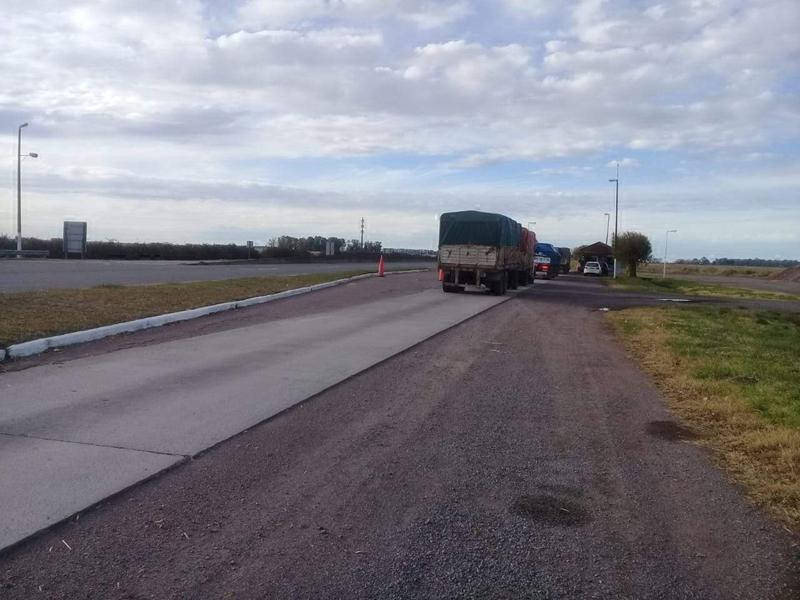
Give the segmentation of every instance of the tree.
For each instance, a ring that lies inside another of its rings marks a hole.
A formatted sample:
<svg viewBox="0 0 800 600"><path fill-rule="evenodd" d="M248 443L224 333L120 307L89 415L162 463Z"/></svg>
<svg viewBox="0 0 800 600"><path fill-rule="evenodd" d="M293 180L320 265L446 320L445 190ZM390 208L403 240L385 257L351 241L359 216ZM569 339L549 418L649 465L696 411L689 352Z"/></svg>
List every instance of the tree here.
<svg viewBox="0 0 800 600"><path fill-rule="evenodd" d="M618 236L614 245L614 257L626 265L629 277L637 277L637 264L647 262L651 259L652 251L652 246L650 241L644 234L637 232L624 232Z"/></svg>

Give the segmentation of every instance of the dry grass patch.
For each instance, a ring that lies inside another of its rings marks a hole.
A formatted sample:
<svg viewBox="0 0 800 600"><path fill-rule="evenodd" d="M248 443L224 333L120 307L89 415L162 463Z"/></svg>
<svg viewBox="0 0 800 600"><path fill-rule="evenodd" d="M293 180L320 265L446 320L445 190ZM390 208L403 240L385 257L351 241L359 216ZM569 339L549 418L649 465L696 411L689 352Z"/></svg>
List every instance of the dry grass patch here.
<svg viewBox="0 0 800 600"><path fill-rule="evenodd" d="M683 308L633 309L608 314L615 328L632 353L655 379L668 398L673 411L701 436L699 442L713 449L723 467L739 482L746 486L752 499L795 527L800 526L800 342L800 316L760 311L687 307Z"/></svg>
<svg viewBox="0 0 800 600"><path fill-rule="evenodd" d="M699 282L670 278L663 278L646 275L642 277L633 278L625 276L614 279L608 279L604 280L606 284L617 288L634 291L653 292L669 294L720 297L731 298L800 301L800 296L792 294L733 287L711 283Z"/></svg>
<svg viewBox="0 0 800 600"><path fill-rule="evenodd" d="M122 322L129 320L248 298L321 283L359 274L364 271L304 275L243 278L217 281L131 286L103 285L92 288L42 291L0 294L0 347L28 340Z"/></svg>
<svg viewBox="0 0 800 600"><path fill-rule="evenodd" d="M718 265L702 265L669 263L668 268L669 274L691 275L735 276L739 277L770 278L783 271L783 267L728 266ZM655 263L639 266L639 271L645 273L662 274L663 265Z"/></svg>

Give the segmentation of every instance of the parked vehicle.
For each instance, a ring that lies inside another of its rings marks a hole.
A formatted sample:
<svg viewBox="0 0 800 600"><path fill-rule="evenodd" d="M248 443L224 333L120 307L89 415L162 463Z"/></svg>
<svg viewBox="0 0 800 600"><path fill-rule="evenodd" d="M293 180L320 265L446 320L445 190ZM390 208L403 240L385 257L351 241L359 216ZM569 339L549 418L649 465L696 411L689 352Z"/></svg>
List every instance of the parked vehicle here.
<svg viewBox="0 0 800 600"><path fill-rule="evenodd" d="M561 270L561 255L555 247L547 243L537 243L534 259L534 275L540 275L547 279L552 279L558 276Z"/></svg>
<svg viewBox="0 0 800 600"><path fill-rule="evenodd" d="M599 262L591 261L585 263L583 270L583 275L595 275L599 276L603 274L603 270Z"/></svg>
<svg viewBox="0 0 800 600"><path fill-rule="evenodd" d="M504 295L507 289L513 289L533 282L533 258L536 241L535 234L508 217L499 214L476 211L462 211L441 214L440 221L438 267L442 276L443 292L461 292L468 286L482 287L497 295Z"/></svg>
<svg viewBox="0 0 800 600"><path fill-rule="evenodd" d="M572 257L570 248L566 247L557 247L556 249L559 253L561 258L560 265L560 273L569 273L570 269Z"/></svg>

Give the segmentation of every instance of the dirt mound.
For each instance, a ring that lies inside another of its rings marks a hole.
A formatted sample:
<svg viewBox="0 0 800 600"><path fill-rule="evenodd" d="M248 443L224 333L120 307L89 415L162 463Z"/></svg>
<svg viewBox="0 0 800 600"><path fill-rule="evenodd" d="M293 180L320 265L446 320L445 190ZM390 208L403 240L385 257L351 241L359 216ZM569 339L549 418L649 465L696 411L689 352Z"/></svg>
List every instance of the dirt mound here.
<svg viewBox="0 0 800 600"><path fill-rule="evenodd" d="M774 277L776 279L788 281L800 282L800 266L788 268L776 274Z"/></svg>

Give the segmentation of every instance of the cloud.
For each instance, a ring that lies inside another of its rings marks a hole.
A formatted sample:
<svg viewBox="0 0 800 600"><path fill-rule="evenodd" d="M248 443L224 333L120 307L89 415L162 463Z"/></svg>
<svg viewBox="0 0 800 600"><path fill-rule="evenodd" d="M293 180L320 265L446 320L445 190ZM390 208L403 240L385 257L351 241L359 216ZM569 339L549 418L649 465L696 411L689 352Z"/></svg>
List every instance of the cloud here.
<svg viewBox="0 0 800 600"><path fill-rule="evenodd" d="M379 20L392 19L410 22L423 29L431 29L441 27L464 18L472 12L470 3L463 0L275 0L248 0L238 9L238 16L242 24L249 26L278 26L307 24L319 19L354 20Z"/></svg>
<svg viewBox="0 0 800 600"><path fill-rule="evenodd" d="M576 166L557 167L551 167L543 168L532 171L532 175L559 176L582 177L590 174L593 170L593 168L589 166Z"/></svg>
<svg viewBox="0 0 800 600"><path fill-rule="evenodd" d="M608 167L615 167L618 165L624 168L635 168L640 166L640 162L634 158L623 158L619 159L610 161L605 165Z"/></svg>
<svg viewBox="0 0 800 600"><path fill-rule="evenodd" d="M715 200L726 206L747 206L757 195L763 206L784 206L776 195L798 195L791 176L773 171L785 155L796 159L800 120L800 36L795 35L800 7L794 0L636 3L587 0L569 5L555 1L311 0L251 0L233 4L196 0L73 2L9 0L0 19L0 66L5 78L0 93L0 141L13 157L16 124L31 121L24 142L44 157L25 171L30 183L60 194L83 193L96 199L146 201L135 195L141 191L166 203L211 195L214 202L257 203L260 194L297 206L304 204L284 190L301 187L334 197L360 188L386 211L412 211L412 205L396 191L427 188L430 199L447 189L509 191L508 176L524 191L539 175L568 192L591 181L590 164L598 170L616 155L633 174L658 186L664 173L691 179L700 191L707 181L737 178L743 160L749 160L748 185ZM481 205L505 211L501 193ZM313 195L303 195L307 211L317 210Z"/></svg>

